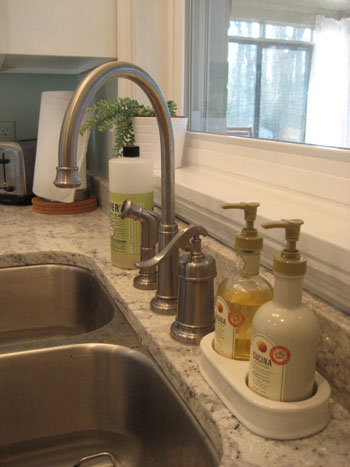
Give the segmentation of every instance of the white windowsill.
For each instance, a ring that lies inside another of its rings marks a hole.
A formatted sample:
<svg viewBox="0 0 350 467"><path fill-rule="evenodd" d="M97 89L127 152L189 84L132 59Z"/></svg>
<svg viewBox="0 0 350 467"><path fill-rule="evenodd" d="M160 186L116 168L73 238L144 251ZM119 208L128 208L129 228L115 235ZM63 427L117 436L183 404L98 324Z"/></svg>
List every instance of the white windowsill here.
<svg viewBox="0 0 350 467"><path fill-rule="evenodd" d="M176 214L185 221L204 225L213 237L232 247L234 242L234 236L243 226L243 216L241 212L221 210L223 202L260 201L256 226L265 237L262 264L270 268L274 257L284 246L284 233L280 230L265 230L260 227L261 223L284 218L302 218L304 222L299 248L308 261L308 271L305 281L305 288L335 305L350 312L350 182L350 151L321 148L303 145L271 142L188 132L183 167L176 170ZM160 202L160 170L155 170L155 201Z"/></svg>

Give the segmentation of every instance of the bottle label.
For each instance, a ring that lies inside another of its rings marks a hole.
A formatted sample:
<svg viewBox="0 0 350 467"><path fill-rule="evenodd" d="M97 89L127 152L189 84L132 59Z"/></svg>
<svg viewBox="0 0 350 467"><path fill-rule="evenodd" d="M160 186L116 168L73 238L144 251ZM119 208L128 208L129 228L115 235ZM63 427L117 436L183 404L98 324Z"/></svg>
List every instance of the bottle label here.
<svg viewBox="0 0 350 467"><path fill-rule="evenodd" d="M235 358L248 360L249 356L251 321L257 308L256 306L250 306L233 303L228 304L221 296L217 296L215 315L215 334L214 349L220 354L229 358Z"/></svg>
<svg viewBox="0 0 350 467"><path fill-rule="evenodd" d="M228 306L226 302L219 296L217 296L215 314L215 333L214 348L219 354L229 358L233 358L234 348L234 328L230 324L229 319L229 315L230 311Z"/></svg>
<svg viewBox="0 0 350 467"><path fill-rule="evenodd" d="M284 388L286 373L291 356L289 349L286 346L276 345L265 336L261 334L255 334L252 339L251 344L248 385L253 391L262 396L272 400L284 401Z"/></svg>
<svg viewBox="0 0 350 467"><path fill-rule="evenodd" d="M153 192L150 192L138 194L125 194L110 192L110 224L111 246L111 250L113 253L133 255L140 253L141 241L141 222L129 218L123 219L121 217L121 209L124 201L129 198L136 204L151 211L153 207Z"/></svg>

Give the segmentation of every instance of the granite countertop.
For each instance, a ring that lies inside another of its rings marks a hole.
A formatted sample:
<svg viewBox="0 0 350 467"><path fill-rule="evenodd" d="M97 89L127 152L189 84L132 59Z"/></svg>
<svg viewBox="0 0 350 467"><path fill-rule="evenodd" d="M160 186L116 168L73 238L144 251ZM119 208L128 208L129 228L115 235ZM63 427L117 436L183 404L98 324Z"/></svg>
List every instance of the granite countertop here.
<svg viewBox="0 0 350 467"><path fill-rule="evenodd" d="M220 466L315 466L335 465L339 467L349 465L350 447L349 441L350 431L350 417L348 411L332 399L330 405L330 420L328 426L321 432L305 439L289 441L276 441L263 438L252 433L235 418L213 392L201 376L199 369L200 351L198 347L187 347L170 338L169 329L175 317L167 316L159 316L150 311L149 302L155 291L141 291L134 288L132 284L136 271L121 270L113 267L110 262L108 217L100 208L90 213L68 216L49 216L32 213L32 207L0 206L1 224L0 239L0 268L19 265L55 263L75 265L87 268L98 278L115 301L144 344L190 408L222 455ZM216 250L216 241L209 239L208 245L211 250Z"/></svg>

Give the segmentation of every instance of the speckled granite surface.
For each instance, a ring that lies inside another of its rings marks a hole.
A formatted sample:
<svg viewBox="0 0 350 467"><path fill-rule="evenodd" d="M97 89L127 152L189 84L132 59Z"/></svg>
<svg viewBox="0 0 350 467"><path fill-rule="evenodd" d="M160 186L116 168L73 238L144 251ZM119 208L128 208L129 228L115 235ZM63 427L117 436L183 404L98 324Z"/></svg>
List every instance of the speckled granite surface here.
<svg viewBox="0 0 350 467"><path fill-rule="evenodd" d="M47 216L33 213L31 207L0 206L1 225L0 234L0 267L19 265L47 263L61 263L82 266L93 272L119 306L125 316L175 387L188 404L222 455L220 466L325 466L332 465L348 467L350 452L350 414L336 401L349 404L350 395L349 384L350 328L349 317L314 297L306 294L305 299L320 317L322 331L322 341L319 362L319 370L331 383L336 400L332 399L330 406L331 421L322 432L305 439L284 442L264 439L253 434L239 423L212 391L200 375L199 368L200 352L198 348L189 348L174 341L168 333L173 317L155 315L149 308L149 302L154 293L134 289L131 282L136 272L122 270L112 267L109 260L109 233L108 218L100 208L92 213L69 216ZM227 260L234 257L234 252L211 239L205 239L204 244L207 252L216 256L219 274L218 281L228 274L232 264ZM270 280L271 274L264 272Z"/></svg>

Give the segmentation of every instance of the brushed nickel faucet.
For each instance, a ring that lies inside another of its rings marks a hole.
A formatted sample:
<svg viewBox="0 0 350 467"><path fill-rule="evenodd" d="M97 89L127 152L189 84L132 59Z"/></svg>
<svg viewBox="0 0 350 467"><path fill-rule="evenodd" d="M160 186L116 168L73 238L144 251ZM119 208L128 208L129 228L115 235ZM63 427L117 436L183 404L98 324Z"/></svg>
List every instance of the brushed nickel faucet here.
<svg viewBox="0 0 350 467"><path fill-rule="evenodd" d="M174 144L171 120L167 104L157 84L144 70L132 64L124 62L112 61L97 67L90 72L77 88L67 109L61 128L57 173L54 183L57 187L66 188L78 187L81 183L78 173L77 160L77 143L81 124L84 113L91 99L102 86L109 81L116 78L126 78L137 84L145 93L149 99L155 111L159 129L161 148L161 220L159 228L159 249L162 251L179 230L175 220L174 189L175 182L174 159ZM151 309L157 313L166 314L175 314L177 307L177 274L178 252L174 251L171 255L158 266L158 280L156 296L151 300Z"/></svg>

